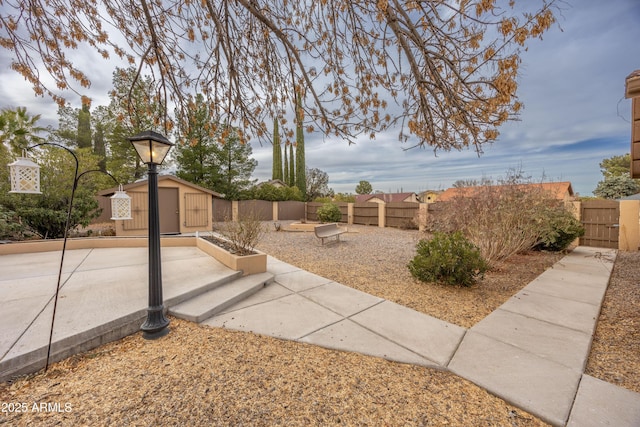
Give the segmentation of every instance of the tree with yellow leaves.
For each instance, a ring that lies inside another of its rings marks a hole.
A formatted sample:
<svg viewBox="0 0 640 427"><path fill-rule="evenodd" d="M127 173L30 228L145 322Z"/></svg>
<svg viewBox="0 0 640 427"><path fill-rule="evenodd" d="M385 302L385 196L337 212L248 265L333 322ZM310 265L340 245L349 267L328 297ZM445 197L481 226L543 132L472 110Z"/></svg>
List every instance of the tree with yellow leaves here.
<svg viewBox="0 0 640 427"><path fill-rule="evenodd" d="M294 87L299 86L306 95L303 107L307 132L315 130L353 142L361 134L372 136L393 126L400 128L401 140L445 150L473 147L480 153L482 145L497 139L499 126L517 116L521 107L516 94L521 52L529 40L540 37L554 24L559 0L377 0L322 0L314 2L283 0L139 0L135 1L5 0L0 14L0 45L12 55L11 67L30 82L36 94L48 95L62 105L65 91L89 87L91 75L69 59L73 50L90 47L107 60L115 56L156 79L156 102L176 104L180 121L184 119L192 95L201 92L215 109L215 121L238 129L243 140L253 136L266 140L270 137L266 123L278 116L284 124L284 110L296 108ZM54 79L56 88L46 86L47 77ZM172 122L165 117L165 129L170 130ZM294 130L291 126L285 134L291 137Z"/></svg>

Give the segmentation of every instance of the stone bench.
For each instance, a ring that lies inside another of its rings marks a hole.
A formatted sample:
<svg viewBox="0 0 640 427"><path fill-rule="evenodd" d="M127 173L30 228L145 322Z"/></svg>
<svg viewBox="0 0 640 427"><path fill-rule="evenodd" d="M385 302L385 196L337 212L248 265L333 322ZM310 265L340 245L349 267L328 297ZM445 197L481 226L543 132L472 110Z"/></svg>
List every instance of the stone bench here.
<svg viewBox="0 0 640 427"><path fill-rule="evenodd" d="M324 224L318 225L314 227L314 232L317 238L321 239L323 246L324 244L324 240L327 238L335 237L338 242L340 239L340 234L345 233L346 230L339 229L337 223L331 223L329 224Z"/></svg>

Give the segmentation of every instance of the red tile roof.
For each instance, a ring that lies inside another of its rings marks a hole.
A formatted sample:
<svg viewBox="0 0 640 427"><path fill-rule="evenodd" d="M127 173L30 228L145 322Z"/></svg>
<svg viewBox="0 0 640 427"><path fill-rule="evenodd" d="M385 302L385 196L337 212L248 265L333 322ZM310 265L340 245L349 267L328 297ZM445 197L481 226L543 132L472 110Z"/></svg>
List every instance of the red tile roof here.
<svg viewBox="0 0 640 427"><path fill-rule="evenodd" d="M550 182L546 183L520 184L518 186L524 189L529 188L540 188L553 194L556 199L562 200L569 197L573 197L574 193L570 182ZM468 187L450 188L446 190L438 196L437 201L449 201L457 197L471 197L482 187L478 186L473 187ZM498 185L492 187L498 190L502 187L507 187Z"/></svg>

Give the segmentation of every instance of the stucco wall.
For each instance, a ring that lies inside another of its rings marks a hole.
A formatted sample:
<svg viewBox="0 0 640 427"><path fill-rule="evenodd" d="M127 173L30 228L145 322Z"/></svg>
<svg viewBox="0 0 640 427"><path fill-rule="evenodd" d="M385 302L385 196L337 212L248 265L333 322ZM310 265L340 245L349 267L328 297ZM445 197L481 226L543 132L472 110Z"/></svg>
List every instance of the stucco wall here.
<svg viewBox="0 0 640 427"><path fill-rule="evenodd" d="M640 247L640 200L624 200L620 201L619 238L619 250L628 251L637 251Z"/></svg>
<svg viewBox="0 0 640 427"><path fill-rule="evenodd" d="M158 185L159 188L178 188L178 221L180 233L192 233L198 231L208 231L212 230L212 208L213 196L208 193L200 191L193 187L171 180L159 180ZM192 226L188 225L187 196L189 194L195 194L206 195L206 204L201 208L206 210L206 223ZM116 236L147 236L147 228L126 229L124 222L127 220L117 220L115 223ZM131 191L147 193L149 185L145 184ZM132 211L132 215L148 215L147 210L137 213ZM163 215L162 208L159 215Z"/></svg>

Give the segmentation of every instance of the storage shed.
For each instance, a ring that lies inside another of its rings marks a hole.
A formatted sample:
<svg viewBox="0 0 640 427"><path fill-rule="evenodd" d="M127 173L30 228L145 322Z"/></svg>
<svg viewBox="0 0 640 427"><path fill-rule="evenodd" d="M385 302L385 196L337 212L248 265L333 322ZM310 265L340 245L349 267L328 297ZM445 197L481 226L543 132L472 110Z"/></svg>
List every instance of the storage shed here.
<svg viewBox="0 0 640 427"><path fill-rule="evenodd" d="M223 195L170 175L163 175L158 177L158 192L160 230L161 234L178 234L212 230L212 220L213 204L216 199L221 200ZM115 220L116 236L137 236L148 235L148 180L142 180L124 186L124 190L131 198L132 220ZM98 196L110 197L117 189L116 187L98 192Z"/></svg>

